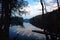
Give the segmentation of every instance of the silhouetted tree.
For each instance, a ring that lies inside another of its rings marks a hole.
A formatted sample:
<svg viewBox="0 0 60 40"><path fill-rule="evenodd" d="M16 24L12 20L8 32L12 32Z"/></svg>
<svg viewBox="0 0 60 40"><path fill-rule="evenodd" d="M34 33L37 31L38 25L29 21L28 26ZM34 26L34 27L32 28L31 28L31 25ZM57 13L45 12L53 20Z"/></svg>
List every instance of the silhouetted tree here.
<svg viewBox="0 0 60 40"><path fill-rule="evenodd" d="M41 0L40 1L42 8L42 14L43 22L45 20L44 17L44 6L45 2L43 5L43 2L45 1ZM46 40L49 40L48 35L44 34L46 35ZM44 27L44 32L46 32L46 29ZM45 26L45 24L42 25ZM46 6L45 5L45 7L46 7Z"/></svg>
<svg viewBox="0 0 60 40"><path fill-rule="evenodd" d="M18 3L17 1L19 0L2 0L2 12L0 20L0 40L9 40L9 30L11 18L10 20L11 12L11 11L14 7L18 8L24 6L22 5L26 6L24 2L22 1L24 0L20 0L19 4L20 3L18 7L17 6L16 4ZM24 4L23 5L23 3L24 3Z"/></svg>
<svg viewBox="0 0 60 40"><path fill-rule="evenodd" d="M60 8L51 12L49 12L43 15L45 15L44 18L42 19L42 15L36 16L36 17L34 17L34 18L30 19L30 22L33 25L39 28L43 29L46 28L46 30L48 31L48 33L51 33L50 37L51 36L51 40L57 40L57 36L60 37L60 17L59 16L60 15ZM46 22L46 26L42 26L43 25L42 23L45 23ZM43 19L46 19L47 18L47 20L45 21ZM54 35L56 35L54 36ZM58 11L58 12L57 11ZM47 21L47 22L46 21ZM59 39L60 40L60 39Z"/></svg>
<svg viewBox="0 0 60 40"><path fill-rule="evenodd" d="M44 7L46 14L47 12L46 6L47 8L45 1L44 0L45 9Z"/></svg>
<svg viewBox="0 0 60 40"><path fill-rule="evenodd" d="M40 1L42 8L42 15L44 15L44 9L43 0L40 0Z"/></svg>
<svg viewBox="0 0 60 40"><path fill-rule="evenodd" d="M59 9L59 1L57 0L57 5Z"/></svg>
<svg viewBox="0 0 60 40"><path fill-rule="evenodd" d="M17 25L19 25L20 24L21 26L23 26L23 23L22 22L23 22L23 18L22 17L23 14L26 14L28 12L24 10L22 11L22 9L28 5L28 2L23 0L18 0L17 3L15 3L15 6L12 8L12 11L11 14L13 14L11 16L14 15L15 16L15 18L13 17L12 21L15 21L15 22L13 22L12 24L16 22ZM16 17L17 19L22 19L20 20L21 22L19 22L19 20L16 20ZM18 18L18 16L16 14L18 14L20 18ZM17 12L17 13L14 13ZM21 20L22 20L22 21ZM18 23L17 22L18 22Z"/></svg>
<svg viewBox="0 0 60 40"><path fill-rule="evenodd" d="M17 1L17 2L12 10L15 12L18 10L18 13L21 17L21 14L26 14L28 12L24 10L22 12L21 10L28 5L28 2L23 0L19 0L21 1ZM15 14L15 16L16 16L16 15Z"/></svg>

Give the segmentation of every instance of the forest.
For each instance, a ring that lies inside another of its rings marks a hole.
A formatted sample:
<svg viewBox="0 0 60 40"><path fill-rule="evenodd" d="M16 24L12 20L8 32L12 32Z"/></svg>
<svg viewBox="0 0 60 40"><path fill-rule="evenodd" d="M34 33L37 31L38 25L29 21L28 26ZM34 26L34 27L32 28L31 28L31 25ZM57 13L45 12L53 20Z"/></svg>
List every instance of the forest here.
<svg viewBox="0 0 60 40"><path fill-rule="evenodd" d="M23 22L23 17L20 17L24 14L25 16L27 12L28 14L28 12L24 10L22 11L23 8L27 6L28 6L29 3L27 1L23 0L0 0L1 7L0 8L0 38L1 36L0 40L10 40L9 37L9 28L11 24L13 25L17 24L15 25L21 25L24 29ZM38 30L33 30L33 32L45 34L46 38L46 40L56 40L60 40L60 5L59 0L56 0L57 5L57 9L50 12L47 12L46 5L44 3L44 2L45 1L41 0L40 1L42 8L42 15L39 15L32 18L28 20L31 24L35 26L44 30L44 32L36 31ZM15 12L18 11L18 13L19 17L17 17L15 13L13 12ZM44 14L44 9L46 11L46 14ZM48 35L49 36L50 36L51 39L49 39ZM45 8L44 8L44 4L45 6ZM13 39L16 40L18 39ZM14 14L14 18L13 16ZM19 38L19 40L20 40L20 39ZM33 39L32 38L32 40L33 40Z"/></svg>

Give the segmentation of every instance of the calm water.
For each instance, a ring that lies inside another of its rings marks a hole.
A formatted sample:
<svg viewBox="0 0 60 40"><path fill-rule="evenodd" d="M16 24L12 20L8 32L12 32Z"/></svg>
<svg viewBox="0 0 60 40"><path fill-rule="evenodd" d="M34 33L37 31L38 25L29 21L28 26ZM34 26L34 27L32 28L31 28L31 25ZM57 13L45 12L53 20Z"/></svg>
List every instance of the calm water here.
<svg viewBox="0 0 60 40"><path fill-rule="evenodd" d="M24 22L24 26L25 28L23 28L22 27L18 25L17 26L15 25L15 26L11 26L9 30L9 36L10 36L11 40L15 37L16 37L18 33L20 35L18 37L22 40L21 38L25 38L26 39L28 38L28 40L34 38L37 40L37 38L40 38L40 39L45 39L45 36L42 34L32 32L32 30L40 30L40 31L44 31L38 28L37 28L29 23L26 23ZM26 37L26 38L25 37Z"/></svg>

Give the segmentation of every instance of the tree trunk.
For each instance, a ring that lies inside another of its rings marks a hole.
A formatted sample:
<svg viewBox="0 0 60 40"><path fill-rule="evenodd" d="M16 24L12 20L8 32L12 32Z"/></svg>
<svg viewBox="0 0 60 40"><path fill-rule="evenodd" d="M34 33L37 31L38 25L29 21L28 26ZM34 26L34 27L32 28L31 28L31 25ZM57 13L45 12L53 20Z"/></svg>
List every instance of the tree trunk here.
<svg viewBox="0 0 60 40"><path fill-rule="evenodd" d="M40 1L42 8L42 17L43 21L45 21L44 16L44 9L43 0L40 0ZM47 36L45 33L46 38L46 40L49 40L48 34ZM43 26L45 27L45 24L43 22ZM44 27L44 32L45 32L45 28Z"/></svg>
<svg viewBox="0 0 60 40"><path fill-rule="evenodd" d="M9 0L2 0L2 26L1 27L5 26L4 27L3 29L1 28L2 29L2 33L1 38L2 36L1 40L9 40L9 36L7 35L9 35L9 31L10 21L10 11L12 10L9 10Z"/></svg>
<svg viewBox="0 0 60 40"><path fill-rule="evenodd" d="M0 21L0 34L1 32L0 37L1 37L0 40L9 40L9 32L10 22L11 10L13 7L13 3L15 2L12 2L16 0L2 0L2 13ZM3 26L3 30L2 28Z"/></svg>
<svg viewBox="0 0 60 40"><path fill-rule="evenodd" d="M57 0L57 5L59 10L59 1Z"/></svg>

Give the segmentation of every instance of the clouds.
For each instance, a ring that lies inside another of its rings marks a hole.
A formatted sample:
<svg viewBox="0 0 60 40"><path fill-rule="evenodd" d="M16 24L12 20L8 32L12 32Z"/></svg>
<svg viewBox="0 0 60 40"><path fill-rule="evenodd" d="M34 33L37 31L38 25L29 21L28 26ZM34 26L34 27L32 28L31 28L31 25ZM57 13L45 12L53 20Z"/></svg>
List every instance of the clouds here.
<svg viewBox="0 0 60 40"><path fill-rule="evenodd" d="M50 12L57 9L58 8L56 3L50 6L47 6L47 11Z"/></svg>
<svg viewBox="0 0 60 40"><path fill-rule="evenodd" d="M38 0L34 1L36 0L25 0L28 1L29 4L27 4L29 5L20 10L22 11L26 11L28 12L24 14L26 14L26 17L23 13L23 18L28 18L29 19L35 16L43 14L42 13L42 7L40 3L40 0L36 1ZM57 5L56 0L45 0L46 6L47 11L50 12L57 9ZM21 16L17 13L20 13L17 11L13 13L17 14L15 15L17 16Z"/></svg>
<svg viewBox="0 0 60 40"><path fill-rule="evenodd" d="M44 0L49 3L49 2L53 2L55 0Z"/></svg>
<svg viewBox="0 0 60 40"><path fill-rule="evenodd" d="M41 12L43 11L40 11L42 8L40 3L37 3L37 4L33 6L29 4L28 6L24 8L27 12L28 10L28 13L26 13L30 15L27 15L29 18L33 17L37 15L42 14ZM27 18L26 16L25 18Z"/></svg>
<svg viewBox="0 0 60 40"><path fill-rule="evenodd" d="M31 4L28 4L28 6L27 7L25 7L25 10L28 11L27 16L24 16L25 18L31 18L37 15L41 15L42 14L42 6L41 6L40 2L34 2L36 4L32 5L32 3ZM48 12L50 12L57 9L57 3L56 2L54 2L54 0L45 0L46 1L46 3L48 3L46 4L46 8ZM52 3L51 3L52 2ZM47 4L48 4L48 5ZM29 15L28 14L29 14Z"/></svg>
<svg viewBox="0 0 60 40"><path fill-rule="evenodd" d="M37 9L41 9L42 8L40 3L37 4L33 6L30 5L31 9L30 7L30 14L32 15L36 14L40 14L41 11Z"/></svg>
<svg viewBox="0 0 60 40"><path fill-rule="evenodd" d="M47 8L48 12L50 12L57 9L58 7L57 8L57 3L55 1L57 0L51 0L49 1L47 0L46 4L47 2L46 6L47 4Z"/></svg>
<svg viewBox="0 0 60 40"><path fill-rule="evenodd" d="M51 4L56 3L57 0L44 0L45 2Z"/></svg>

